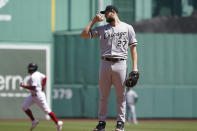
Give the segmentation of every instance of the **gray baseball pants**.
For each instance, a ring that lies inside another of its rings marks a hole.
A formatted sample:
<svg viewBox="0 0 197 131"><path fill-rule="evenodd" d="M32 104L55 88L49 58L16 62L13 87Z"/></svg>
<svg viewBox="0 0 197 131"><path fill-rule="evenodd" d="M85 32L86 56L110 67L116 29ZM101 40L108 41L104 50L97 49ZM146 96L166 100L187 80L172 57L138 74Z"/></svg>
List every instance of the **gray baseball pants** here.
<svg viewBox="0 0 197 131"><path fill-rule="evenodd" d="M99 121L105 121L106 119L108 108L108 101L110 93L111 86L114 85L116 95L117 109L117 121L121 121L125 122L125 113L126 107L125 92L125 88L124 83L126 78L127 68L126 60L119 61L117 62L113 62L102 60L101 63L100 68L99 81L100 97L99 106L98 117Z"/></svg>

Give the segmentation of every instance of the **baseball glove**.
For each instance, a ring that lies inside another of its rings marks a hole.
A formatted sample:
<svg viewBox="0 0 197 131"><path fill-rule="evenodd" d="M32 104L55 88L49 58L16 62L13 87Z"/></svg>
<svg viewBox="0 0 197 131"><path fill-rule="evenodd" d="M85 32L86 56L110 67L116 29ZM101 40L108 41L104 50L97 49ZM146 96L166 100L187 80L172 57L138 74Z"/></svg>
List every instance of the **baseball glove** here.
<svg viewBox="0 0 197 131"><path fill-rule="evenodd" d="M128 88L132 88L136 85L139 78L139 72L137 71L133 71L131 72L130 72L128 77L125 82L125 84Z"/></svg>

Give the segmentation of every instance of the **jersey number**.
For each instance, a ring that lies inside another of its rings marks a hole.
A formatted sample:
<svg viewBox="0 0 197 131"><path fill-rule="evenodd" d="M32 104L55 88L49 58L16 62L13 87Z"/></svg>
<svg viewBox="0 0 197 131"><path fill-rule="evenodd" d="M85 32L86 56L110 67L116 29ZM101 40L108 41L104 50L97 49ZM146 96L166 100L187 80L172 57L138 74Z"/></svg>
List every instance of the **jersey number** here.
<svg viewBox="0 0 197 131"><path fill-rule="evenodd" d="M126 40L120 41L122 40L118 40L117 47L121 47L122 44L123 46L124 47L127 43L127 41Z"/></svg>

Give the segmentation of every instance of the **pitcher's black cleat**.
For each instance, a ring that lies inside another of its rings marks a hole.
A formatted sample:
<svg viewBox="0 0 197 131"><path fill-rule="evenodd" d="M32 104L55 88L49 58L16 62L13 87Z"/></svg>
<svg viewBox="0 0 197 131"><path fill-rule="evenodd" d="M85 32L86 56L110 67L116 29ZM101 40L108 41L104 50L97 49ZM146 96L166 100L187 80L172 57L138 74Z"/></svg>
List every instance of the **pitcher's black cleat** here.
<svg viewBox="0 0 197 131"><path fill-rule="evenodd" d="M120 121L117 121L117 123L115 131L124 131L124 122Z"/></svg>
<svg viewBox="0 0 197 131"><path fill-rule="evenodd" d="M93 131L105 131L106 122L102 121L99 121L98 125L96 127Z"/></svg>

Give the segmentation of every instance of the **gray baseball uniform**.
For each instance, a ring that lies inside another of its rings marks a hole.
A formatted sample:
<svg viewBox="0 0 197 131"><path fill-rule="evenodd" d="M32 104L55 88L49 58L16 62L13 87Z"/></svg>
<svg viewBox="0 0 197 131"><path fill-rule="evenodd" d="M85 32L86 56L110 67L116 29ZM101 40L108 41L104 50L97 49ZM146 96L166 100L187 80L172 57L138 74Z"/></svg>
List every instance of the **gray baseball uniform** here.
<svg viewBox="0 0 197 131"><path fill-rule="evenodd" d="M132 114L132 116L134 124L135 124L139 123L137 121L135 107L135 101L136 103L135 99L138 99L138 95L137 94L134 90L131 89L127 92L126 97L127 104ZM130 124L131 119L130 115L129 117L128 115L128 121Z"/></svg>
<svg viewBox="0 0 197 131"><path fill-rule="evenodd" d="M135 99L139 97L138 96L136 92L133 90L131 89L127 92L126 97L128 104L135 104Z"/></svg>
<svg viewBox="0 0 197 131"><path fill-rule="evenodd" d="M125 88L124 83L126 78L127 68L126 62L128 55L128 47L137 44L137 40L136 39L134 30L132 26L127 24L123 22L122 22L116 26L113 26L109 24L102 26L97 27L90 31L91 35L92 38L99 37L100 39L100 52L102 60L101 63L100 67L99 82L100 94L99 111L98 115L99 121L105 121L107 112L108 100L110 93L111 85L113 84L115 88L117 105L117 113L118 111L117 121L121 121L125 122L125 110L126 106L125 95Z"/></svg>

